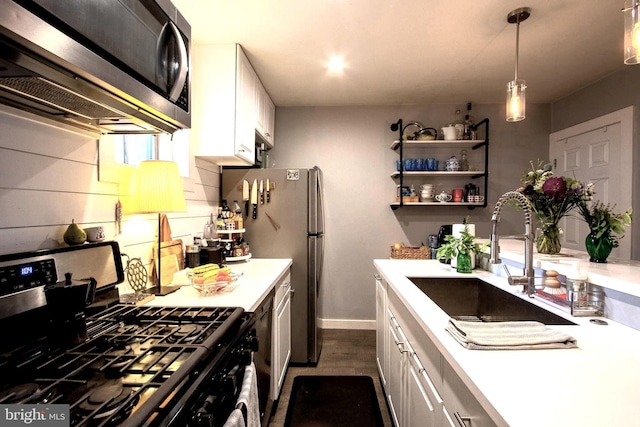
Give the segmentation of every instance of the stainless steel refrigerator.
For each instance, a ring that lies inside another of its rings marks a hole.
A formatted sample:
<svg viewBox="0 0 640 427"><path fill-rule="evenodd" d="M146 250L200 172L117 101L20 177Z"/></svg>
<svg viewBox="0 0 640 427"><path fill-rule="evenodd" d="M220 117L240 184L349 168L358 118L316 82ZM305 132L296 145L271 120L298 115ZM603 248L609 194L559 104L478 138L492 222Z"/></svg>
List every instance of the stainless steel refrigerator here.
<svg viewBox="0 0 640 427"><path fill-rule="evenodd" d="M318 323L319 311L318 307L324 244L324 227L322 173L318 166L310 169L250 169L223 168L221 180L222 196L231 207L236 200L241 207L245 216L244 222L245 230L244 239L249 244L252 257L267 258L289 258L293 259L292 268L292 347L291 362L299 364L317 364L322 344ZM251 189L254 179L259 188L262 181L263 192L258 194L255 219L253 219L254 206L249 202L243 201L243 183L246 179Z"/></svg>

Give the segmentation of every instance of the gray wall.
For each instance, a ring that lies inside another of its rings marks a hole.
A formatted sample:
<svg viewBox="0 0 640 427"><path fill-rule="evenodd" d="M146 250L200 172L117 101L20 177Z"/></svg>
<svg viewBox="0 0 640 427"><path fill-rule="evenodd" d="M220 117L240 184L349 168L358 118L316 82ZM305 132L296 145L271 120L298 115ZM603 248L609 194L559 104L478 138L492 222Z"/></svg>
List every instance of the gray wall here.
<svg viewBox="0 0 640 427"><path fill-rule="evenodd" d="M390 131L390 124L401 118L406 122L419 121L425 126L440 128L453 119L455 110L463 105L442 105L378 107L310 108L278 108L276 114L276 147L270 151L269 167L288 168L302 168L317 165L324 171L327 223L326 253L324 271L324 286L321 292L321 317L327 319L375 320L375 294L372 259L389 258L392 243L401 242L415 246L427 241L427 235L437 233L441 224L458 223L467 215L476 226L476 235L489 238L491 209L500 195L519 186L521 173L529 167L529 160L545 159L548 154L549 110L548 105L528 105L528 119L519 123L507 123L504 118L504 105L475 105L473 111L477 120L488 117L490 121L490 146L488 207L471 210L464 207L406 207L392 212L389 204L395 199L396 183L391 177L398 154L389 147L398 134ZM522 214L514 209L506 209L500 227L501 234L522 233ZM452 150L451 155L459 156L459 152Z"/></svg>
<svg viewBox="0 0 640 427"><path fill-rule="evenodd" d="M621 71L605 78L552 104L551 109L551 132L555 132L632 105L640 104L640 66L628 66ZM636 107L634 115L633 162L634 166L640 164L640 116ZM635 195L640 187L640 171L638 167L634 167L632 185L629 189ZM640 261L640 245L632 243L632 259ZM637 243L640 238L640 227L635 226L630 237ZM633 197L633 209L636 214L640 212L640 198Z"/></svg>

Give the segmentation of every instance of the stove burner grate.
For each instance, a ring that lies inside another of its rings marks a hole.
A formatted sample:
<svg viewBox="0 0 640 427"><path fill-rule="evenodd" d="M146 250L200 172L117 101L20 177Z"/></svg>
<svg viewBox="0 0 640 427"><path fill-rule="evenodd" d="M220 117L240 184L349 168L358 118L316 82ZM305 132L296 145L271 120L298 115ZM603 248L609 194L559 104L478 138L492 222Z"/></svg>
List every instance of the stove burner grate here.
<svg viewBox="0 0 640 427"><path fill-rule="evenodd" d="M119 383L112 383L99 386L89 391L86 397L78 406L79 411L83 417L88 417L94 420L102 420L109 417L110 424L116 424L128 417L139 400L139 396L135 392L135 388Z"/></svg>
<svg viewBox="0 0 640 427"><path fill-rule="evenodd" d="M49 403L55 395L55 391L52 389L42 388L36 383L30 382L28 383L23 383L15 385L3 390L0 390L0 404L25 403Z"/></svg>

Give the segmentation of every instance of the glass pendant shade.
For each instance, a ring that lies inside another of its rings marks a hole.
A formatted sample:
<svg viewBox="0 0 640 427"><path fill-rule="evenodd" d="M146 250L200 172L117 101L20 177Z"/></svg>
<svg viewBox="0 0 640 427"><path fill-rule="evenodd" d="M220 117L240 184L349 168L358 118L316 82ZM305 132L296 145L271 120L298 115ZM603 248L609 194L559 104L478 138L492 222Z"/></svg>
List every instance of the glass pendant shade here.
<svg viewBox="0 0 640 427"><path fill-rule="evenodd" d="M507 83L506 100L506 120L509 122L516 122L525 119L526 115L526 104L525 93L526 85L524 80L514 80Z"/></svg>
<svg viewBox="0 0 640 427"><path fill-rule="evenodd" d="M639 17L640 13L640 1L636 0L625 0L623 11L624 15L624 63L628 65L634 65L640 63L640 21Z"/></svg>

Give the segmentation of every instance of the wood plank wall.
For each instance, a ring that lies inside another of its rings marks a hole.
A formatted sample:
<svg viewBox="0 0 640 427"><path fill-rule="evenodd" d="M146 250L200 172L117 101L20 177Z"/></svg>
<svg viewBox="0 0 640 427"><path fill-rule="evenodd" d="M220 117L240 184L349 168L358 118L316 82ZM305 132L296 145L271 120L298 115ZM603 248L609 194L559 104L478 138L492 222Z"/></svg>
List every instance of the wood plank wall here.
<svg viewBox="0 0 640 427"><path fill-rule="evenodd" d="M122 235L116 233L115 208L118 198L119 185L98 181L98 135L87 133L5 106L0 106L0 254L12 253L64 246L63 235L73 218L82 228L100 225L104 227L108 240L118 240L122 252L132 257L140 257L146 265L150 264L153 243L157 232L157 215L124 215ZM182 239L184 244L190 244L195 234L201 232L211 213L216 212L219 201L220 176L218 165L190 157L190 176L192 183L185 192L188 212L168 214L173 239Z"/></svg>

